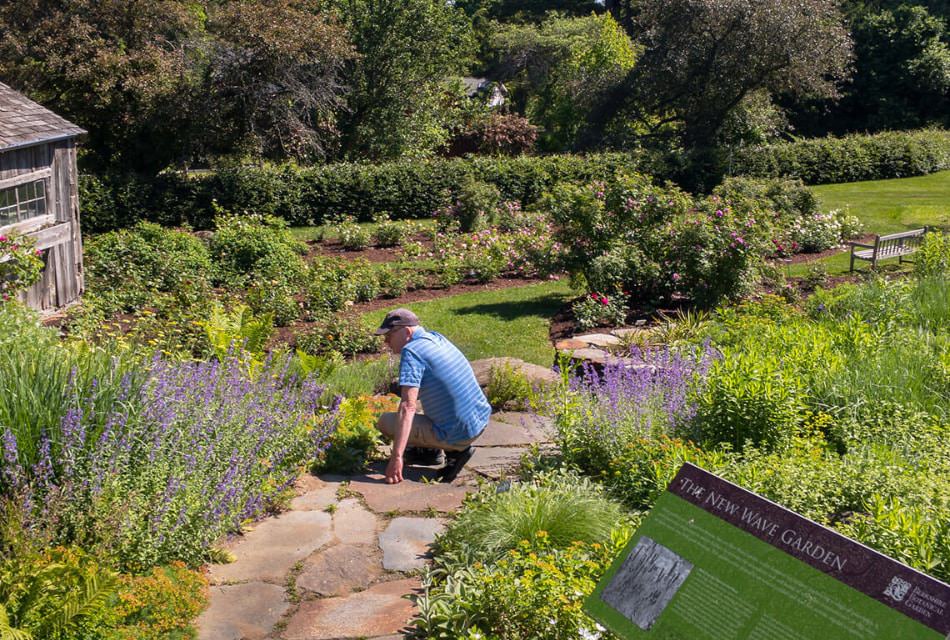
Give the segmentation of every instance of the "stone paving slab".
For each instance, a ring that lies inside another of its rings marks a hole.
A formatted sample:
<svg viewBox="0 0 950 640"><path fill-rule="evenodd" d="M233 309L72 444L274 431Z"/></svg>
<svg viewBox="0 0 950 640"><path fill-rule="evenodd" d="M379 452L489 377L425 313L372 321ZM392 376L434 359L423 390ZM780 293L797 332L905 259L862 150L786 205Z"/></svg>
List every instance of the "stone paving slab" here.
<svg viewBox="0 0 950 640"><path fill-rule="evenodd" d="M490 381L492 369L501 369L507 366L522 373L531 384L544 384L557 382L559 376L549 368L526 362L520 359L508 357L495 357L470 362L478 384L483 387L487 386Z"/></svg>
<svg viewBox="0 0 950 640"><path fill-rule="evenodd" d="M296 581L297 587L321 596L343 596L355 590L364 589L374 582L384 572L375 546L340 544L320 552L308 559Z"/></svg>
<svg viewBox="0 0 950 640"><path fill-rule="evenodd" d="M543 428L549 428L553 423L553 419L548 417L529 412L517 411L500 411L492 414L491 418L498 421L518 425L525 424L536 425Z"/></svg>
<svg viewBox="0 0 950 640"><path fill-rule="evenodd" d="M579 341L591 346L602 347L608 347L621 344L620 338L614 335L603 333L595 333L593 334L587 334L573 337L573 340Z"/></svg>
<svg viewBox="0 0 950 640"><path fill-rule="evenodd" d="M492 417L482 434L473 444L477 447L524 446L551 440L550 436L540 424L528 417L522 422L504 422L496 417Z"/></svg>
<svg viewBox="0 0 950 640"><path fill-rule="evenodd" d="M335 486L325 485L297 496L291 502L290 508L295 511L321 511L331 504L337 502L337 489Z"/></svg>
<svg viewBox="0 0 950 640"><path fill-rule="evenodd" d="M288 572L292 566L332 540L330 513L315 511L291 511L280 516L264 520L244 536L228 544L228 548L237 558L235 562L223 565L211 565L210 577L213 584L255 580L282 584Z"/></svg>
<svg viewBox="0 0 950 640"><path fill-rule="evenodd" d="M336 510L333 514L333 532L339 542L355 545L375 545L379 528L378 518L364 507L357 499L350 498L340 502Z"/></svg>
<svg viewBox="0 0 950 640"><path fill-rule="evenodd" d="M425 566L430 555L430 547L438 533L444 529L445 523L441 519L425 518L396 517L379 536L379 545L383 553L383 567L389 571L401 571L406 572L421 569Z"/></svg>
<svg viewBox="0 0 950 640"><path fill-rule="evenodd" d="M196 623L199 630L198 640L259 640L265 638L291 605L285 600L284 587L258 582L236 585L215 586L210 588L210 606L201 614Z"/></svg>
<svg viewBox="0 0 950 640"><path fill-rule="evenodd" d="M476 449L475 453L465 469L492 479L498 479L510 475L519 466L522 455L528 452L529 448L521 447L485 447Z"/></svg>
<svg viewBox="0 0 950 640"><path fill-rule="evenodd" d="M422 482L422 478L434 477L434 471L408 467L404 468L404 481L395 485L387 485L383 472L375 472L352 478L349 489L360 494L369 508L377 514L383 514L393 512L422 512L430 509L445 513L457 510L468 491L472 489L454 484L428 483ZM381 470L385 467L384 463L378 466Z"/></svg>
<svg viewBox="0 0 950 640"><path fill-rule="evenodd" d="M303 602L280 636L283 640L335 640L343 638L369 638L394 634L405 627L414 615L415 605L402 596L419 591L421 584L418 577L382 583L343 598L328 598Z"/></svg>

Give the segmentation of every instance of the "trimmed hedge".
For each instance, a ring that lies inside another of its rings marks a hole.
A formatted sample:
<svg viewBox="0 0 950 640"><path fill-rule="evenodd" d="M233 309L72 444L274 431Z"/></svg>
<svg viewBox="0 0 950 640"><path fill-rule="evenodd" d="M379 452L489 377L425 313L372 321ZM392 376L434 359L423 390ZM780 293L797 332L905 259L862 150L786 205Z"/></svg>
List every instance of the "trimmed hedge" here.
<svg viewBox="0 0 950 640"><path fill-rule="evenodd" d="M757 177L785 177L798 178L809 184L837 183L896 178L927 174L950 168L950 131L939 129L924 130L810 139L743 149L733 157L730 174Z"/></svg>
<svg viewBox="0 0 950 640"><path fill-rule="evenodd" d="M426 161L406 160L375 164L343 163L303 168L292 165L224 168L213 173L187 176L171 173L152 178L130 175L81 175L80 186L84 229L95 233L130 226L143 219L167 225L189 224L197 229L211 228L216 210L221 207L231 212L267 214L281 217L293 226L317 224L331 216L344 213L365 222L385 211L394 219L427 218L450 202L449 193L458 188L466 174L496 186L504 199L530 206L559 181L582 182L608 177L618 170L665 173L658 163L641 154L607 153L600 154L436 159Z"/></svg>

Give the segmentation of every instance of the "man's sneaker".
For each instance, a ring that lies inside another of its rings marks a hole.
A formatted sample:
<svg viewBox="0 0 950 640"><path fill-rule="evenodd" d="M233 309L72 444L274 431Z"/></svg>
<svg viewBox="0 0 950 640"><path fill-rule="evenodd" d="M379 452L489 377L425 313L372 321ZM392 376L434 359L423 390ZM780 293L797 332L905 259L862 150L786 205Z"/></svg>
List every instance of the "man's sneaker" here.
<svg viewBox="0 0 950 640"><path fill-rule="evenodd" d="M406 447L404 454L404 461L408 464L427 466L440 466L445 464L446 458L443 450L435 448L411 447Z"/></svg>
<svg viewBox="0 0 950 640"><path fill-rule="evenodd" d="M440 482L448 484L454 480L465 465L472 457L475 451L474 447L468 446L465 450L449 452L447 456L447 461L446 466L439 470L437 477Z"/></svg>

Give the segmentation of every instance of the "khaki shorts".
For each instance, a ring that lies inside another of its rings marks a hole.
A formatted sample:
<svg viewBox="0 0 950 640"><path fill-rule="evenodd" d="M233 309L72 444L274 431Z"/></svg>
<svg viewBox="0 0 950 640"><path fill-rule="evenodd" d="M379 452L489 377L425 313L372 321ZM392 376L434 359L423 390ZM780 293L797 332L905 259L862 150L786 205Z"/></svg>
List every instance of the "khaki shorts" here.
<svg viewBox="0 0 950 640"><path fill-rule="evenodd" d="M442 440L435 431L433 422L423 414L416 413L413 418L407 446L441 449L452 451L462 451L478 438L478 436L470 439L454 443L448 443ZM375 428L392 440L395 436L399 421L397 412L386 412L381 414Z"/></svg>

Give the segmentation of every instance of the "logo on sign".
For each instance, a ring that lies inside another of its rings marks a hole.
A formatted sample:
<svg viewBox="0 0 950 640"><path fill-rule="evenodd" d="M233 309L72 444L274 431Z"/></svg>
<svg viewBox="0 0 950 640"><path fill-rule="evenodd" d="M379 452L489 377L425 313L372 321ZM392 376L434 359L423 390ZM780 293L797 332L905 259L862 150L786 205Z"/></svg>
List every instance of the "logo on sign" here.
<svg viewBox="0 0 950 640"><path fill-rule="evenodd" d="M885 589L884 594L897 602L902 602L910 589L911 585L910 583L896 576L893 577L889 586Z"/></svg>

